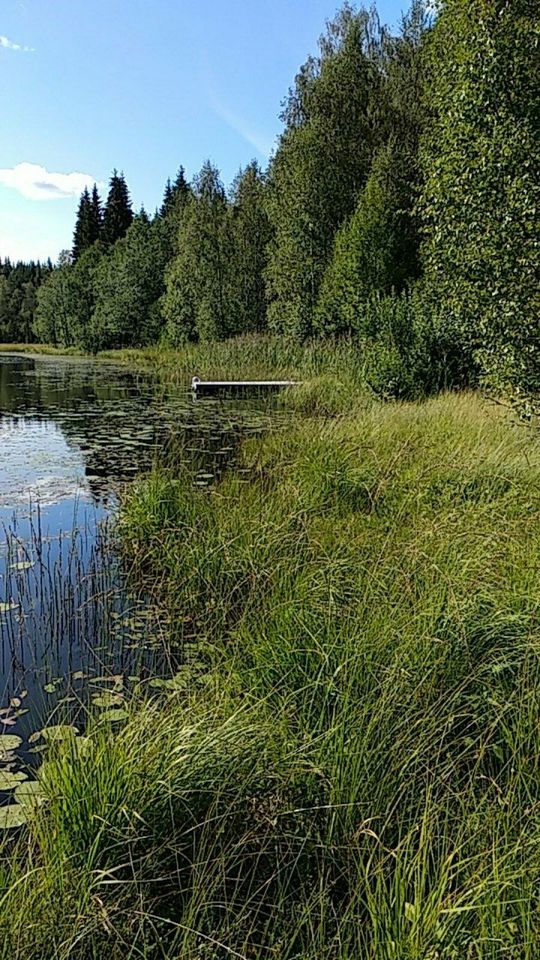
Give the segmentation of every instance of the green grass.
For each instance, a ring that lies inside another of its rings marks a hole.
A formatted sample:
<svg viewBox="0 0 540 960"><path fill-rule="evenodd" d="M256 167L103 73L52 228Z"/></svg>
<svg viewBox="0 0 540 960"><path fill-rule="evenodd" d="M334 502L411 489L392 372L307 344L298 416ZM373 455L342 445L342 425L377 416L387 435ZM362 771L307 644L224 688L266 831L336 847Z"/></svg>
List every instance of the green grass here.
<svg viewBox="0 0 540 960"><path fill-rule="evenodd" d="M268 958L306 960L535 960L538 954L540 687L539 659L540 446L532 433L474 395L445 395L421 404L381 404L366 394L354 360L343 377L314 352L292 348L288 362L272 370L323 378L283 398L292 411L290 428L243 446L241 473L228 475L214 490L201 490L179 471L159 469L130 489L119 528L134 571L172 615L175 641L189 643L190 663L159 697L134 697L130 718L115 735L103 724L92 725L82 749L68 743L47 760L42 775L49 801L0 862L0 958L24 958ZM212 355L203 348L196 373L211 374ZM225 345L228 375L235 376L236 346ZM246 368L257 374L270 358L253 356ZM169 358L175 376L183 376L192 360L183 352L182 369Z"/></svg>
<svg viewBox="0 0 540 960"><path fill-rule="evenodd" d="M20 344L14 343L0 343L0 352L7 353L21 353L50 355L61 356L66 355L75 356L82 355L81 351L75 348L61 347L57 347L45 344L25 343Z"/></svg>

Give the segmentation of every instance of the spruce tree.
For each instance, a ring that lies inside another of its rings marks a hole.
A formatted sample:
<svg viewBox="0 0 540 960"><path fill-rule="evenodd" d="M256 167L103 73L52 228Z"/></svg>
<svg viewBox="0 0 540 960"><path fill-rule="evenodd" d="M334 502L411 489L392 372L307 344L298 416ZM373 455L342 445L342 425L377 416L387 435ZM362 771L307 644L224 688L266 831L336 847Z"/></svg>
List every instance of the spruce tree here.
<svg viewBox="0 0 540 960"><path fill-rule="evenodd" d="M74 262L94 241L92 238L92 224L93 218L92 203L87 186L84 190L81 195L77 215L74 233L72 253Z"/></svg>
<svg viewBox="0 0 540 960"><path fill-rule="evenodd" d="M166 184L164 192L162 204L159 213L159 215L163 217L167 215L171 208L173 199L173 191L171 181L168 177Z"/></svg>
<svg viewBox="0 0 540 960"><path fill-rule="evenodd" d="M160 216L165 217L173 212L178 205L182 206L185 202L190 192L190 188L185 176L184 166L180 166L174 184L171 184L170 178L167 180L162 205L160 209Z"/></svg>
<svg viewBox="0 0 540 960"><path fill-rule="evenodd" d="M91 220L93 241L94 242L101 238L101 235L103 227L103 213L101 199L96 184L94 184L92 192L91 202L92 212L92 216Z"/></svg>
<svg viewBox="0 0 540 960"><path fill-rule="evenodd" d="M114 170L110 180L110 186L103 218L103 239L106 244L111 245L124 236L133 220L133 214L127 185L123 175Z"/></svg>

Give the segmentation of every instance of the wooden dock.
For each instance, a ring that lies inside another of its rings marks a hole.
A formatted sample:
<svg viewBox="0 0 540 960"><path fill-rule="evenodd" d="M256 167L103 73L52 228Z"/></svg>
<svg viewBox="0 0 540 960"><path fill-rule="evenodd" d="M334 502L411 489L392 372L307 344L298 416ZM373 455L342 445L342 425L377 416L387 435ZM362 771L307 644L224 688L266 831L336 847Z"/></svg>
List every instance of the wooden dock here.
<svg viewBox="0 0 540 960"><path fill-rule="evenodd" d="M261 380L247 381L202 380L194 375L191 382L191 387L194 398L215 397L248 397L258 394L265 394L269 392L275 392L296 385L299 381L285 380L277 380L267 381Z"/></svg>

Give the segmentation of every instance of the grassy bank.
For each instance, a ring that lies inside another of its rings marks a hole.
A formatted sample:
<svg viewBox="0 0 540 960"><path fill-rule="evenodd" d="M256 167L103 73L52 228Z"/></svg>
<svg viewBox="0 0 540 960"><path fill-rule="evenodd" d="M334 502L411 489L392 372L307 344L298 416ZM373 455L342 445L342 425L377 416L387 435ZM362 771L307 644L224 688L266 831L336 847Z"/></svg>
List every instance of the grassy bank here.
<svg viewBox="0 0 540 960"><path fill-rule="evenodd" d="M82 355L82 352L74 348L62 348L47 344L24 343L20 344L14 343L0 343L0 353L24 353L32 355L51 355L64 356L68 355L73 356Z"/></svg>
<svg viewBox="0 0 540 960"><path fill-rule="evenodd" d="M381 404L359 387L363 375L320 364L313 381L283 399L293 412L290 429L244 445L242 475L230 475L211 491L194 488L188 475L159 469L133 487L124 506L120 530L135 571L173 615L175 641L186 645L187 665L164 687L147 686L133 702L130 717L114 735L103 723L91 726L85 739L69 738L50 752L41 775L48 802L37 810L26 833L6 846L0 866L0 957L144 958L278 958L284 960L534 960L540 932L536 885L540 869L538 781L540 680L539 665L540 448L529 431L474 395L442 396L421 404ZM215 371L216 348L198 357L200 376ZM297 374L313 361L300 357L275 372ZM268 360L255 354L241 365L255 375ZM182 370L169 358L175 378L195 359L185 352ZM230 348L228 375L235 376L236 347Z"/></svg>

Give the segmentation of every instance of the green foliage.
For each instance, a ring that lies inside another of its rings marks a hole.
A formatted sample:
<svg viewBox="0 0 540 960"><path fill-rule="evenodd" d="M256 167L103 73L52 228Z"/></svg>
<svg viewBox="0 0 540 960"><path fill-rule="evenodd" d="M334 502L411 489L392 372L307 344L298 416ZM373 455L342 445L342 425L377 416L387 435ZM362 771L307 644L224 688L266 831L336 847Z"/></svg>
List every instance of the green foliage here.
<svg viewBox="0 0 540 960"><path fill-rule="evenodd" d="M43 265L38 262L12 264L7 258L2 264L0 260L0 341L28 343L33 341L33 323L36 306L38 290L52 269L52 264Z"/></svg>
<svg viewBox="0 0 540 960"><path fill-rule="evenodd" d="M186 179L184 168L180 166L177 176L173 184L168 180L165 188L163 200L159 213L161 224L160 228L167 255L167 261L172 260L178 251L177 243L180 225L187 200L191 194L191 187Z"/></svg>
<svg viewBox="0 0 540 960"><path fill-rule="evenodd" d="M163 278L166 260L166 250L159 219L151 224L145 214L141 213L134 219L125 236L115 244L107 256L102 258L95 278L96 302L91 324L93 349L98 349L142 345L159 339L161 319L158 303L164 288Z"/></svg>
<svg viewBox="0 0 540 960"><path fill-rule="evenodd" d="M94 350L94 340L92 328L96 294L96 274L103 255L103 248L99 242L84 251L74 265L69 253L65 252L60 258L58 266L54 269L39 290L34 325L34 331L37 339L51 344L69 347L76 345L88 350Z"/></svg>
<svg viewBox="0 0 540 960"><path fill-rule="evenodd" d="M368 403L362 393L340 405L334 380L333 402L342 415L332 420L324 406L278 431L242 451L242 477L230 475L214 490L195 489L187 475L159 470L132 488L122 514L122 533L130 561L159 595L175 624L198 629L198 659L183 668L183 683L166 688L165 700L134 702L127 725L114 736L105 725L92 725L82 754L61 745L47 762L42 781L49 803L39 810L14 854L6 850L0 882L4 923L0 940L6 958L46 954L49 943L73 957L99 956L106 938L108 955L119 960L129 952L151 956L156 943L163 958L202 956L207 939L225 955L273 955L282 960L387 960L536 959L537 943L539 692L537 573L540 457L538 445L475 395L444 396L420 405ZM323 397L333 378L327 375L311 393Z"/></svg>
<svg viewBox="0 0 540 960"><path fill-rule="evenodd" d="M381 88L381 41L377 19L364 12L357 13L346 7L328 27L326 36L321 39L319 59L309 60L298 76L284 113L288 125L271 166L269 181L269 212L275 237L271 244L268 270L269 320L272 328L301 336L309 334L320 284L331 251L336 230L353 211L360 192L367 179L373 155L379 144L369 114Z"/></svg>
<svg viewBox="0 0 540 960"><path fill-rule="evenodd" d="M178 253L166 271L166 290L162 303L163 315L167 323L167 336L171 343L176 344L195 339L221 339L234 329L230 308L230 274L232 250L232 239L225 192L217 170L207 161L193 183L193 194L187 200L181 217L177 240Z"/></svg>
<svg viewBox="0 0 540 960"><path fill-rule="evenodd" d="M163 203L152 224L141 224L124 244L133 217L125 179L114 171L102 224L98 190L82 195L75 233L74 266L63 265L41 296L35 333L55 343L95 349L148 344L163 337L173 344L219 340L269 328L280 335L299 338L352 336L358 339L373 388L381 394L401 397L429 393L443 385L487 384L526 399L528 412L538 409L539 376L540 248L538 244L540 103L536 63L538 20L532 0L443 0L437 5L415 0L397 32L382 27L374 10L357 9L346 3L327 27L316 56L307 57L282 108L285 129L266 173L253 162L236 178L228 198L216 169L207 162L191 187L181 166L174 183L167 182ZM4 268L0 280L0 338L31 340L37 282L28 264L29 276L13 285ZM78 257L93 247L97 235L108 249L95 290L91 260L77 273Z"/></svg>
<svg viewBox="0 0 540 960"><path fill-rule="evenodd" d="M103 225L103 218L100 199L96 184L94 185L91 197L86 187L80 199L75 228L72 254L74 263L80 257L82 253L100 239Z"/></svg>
<svg viewBox="0 0 540 960"><path fill-rule="evenodd" d="M114 170L110 180L108 195L103 216L102 238L105 244L111 245L124 236L133 220L133 214L127 185L123 175Z"/></svg>
<svg viewBox="0 0 540 960"><path fill-rule="evenodd" d="M231 277L230 282L232 303L231 308L235 315L234 325L236 332L245 333L264 330L266 326L266 299L264 275L267 263L267 252L271 231L265 203L265 179L256 161L252 161L235 179L232 189L229 210L232 247Z"/></svg>
<svg viewBox="0 0 540 960"><path fill-rule="evenodd" d="M414 173L414 159L394 143L383 148L374 161L372 170L354 214L340 229L335 240L333 255L325 273L315 314L315 327L320 332L333 335L355 331L360 334L373 332L363 330L364 312L361 307L375 294L389 294L392 290L399 291L419 273L417 228L412 214Z"/></svg>
<svg viewBox="0 0 540 960"><path fill-rule="evenodd" d="M540 162L539 122L540 114L537 56L539 23L536 6L527 0L500 2L445 0L430 42L431 69L430 84L435 114L423 147L425 186L421 205L427 233L423 252L429 280L466 352L474 355L484 375L498 383L509 381L527 390L538 387L538 339L540 256L538 241L540 189L537 173Z"/></svg>

